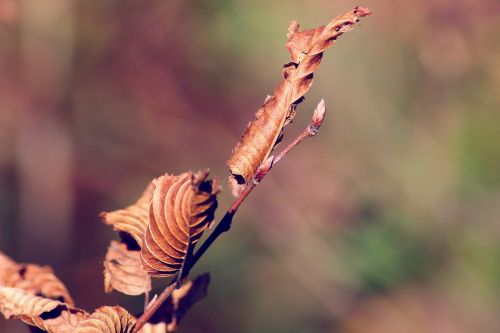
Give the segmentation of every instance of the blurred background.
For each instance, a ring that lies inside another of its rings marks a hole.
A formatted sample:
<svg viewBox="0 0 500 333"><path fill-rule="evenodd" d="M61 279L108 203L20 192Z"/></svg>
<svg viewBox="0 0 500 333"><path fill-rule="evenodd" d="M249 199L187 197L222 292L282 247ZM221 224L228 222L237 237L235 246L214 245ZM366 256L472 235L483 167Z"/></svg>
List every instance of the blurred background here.
<svg viewBox="0 0 500 333"><path fill-rule="evenodd" d="M500 332L500 148L500 3L495 0L452 0L418 1L381 0L360 2L375 12L327 52L312 88L285 137L285 143L305 127L319 98L325 98L328 115L319 135L298 147L258 186L238 212L231 232L224 235L198 264L198 272L210 271L212 278L208 298L196 305L182 322L179 332L298 332L302 333L435 332ZM0 0L0 249L18 261L51 265L68 287L79 306L90 311L103 304L121 304L137 314L144 299L103 292L102 261L110 240L118 236L101 222L97 214L127 206L139 196L147 182L165 172L176 173L208 167L225 184L228 173L225 163L247 122L280 79L282 65L290 60L284 46L289 21L296 18L304 28L319 26L359 4L353 1L171 0L167 1L83 0ZM29 332L22 323L0 319L0 332ZM226 185L220 199L219 217L232 200Z"/></svg>

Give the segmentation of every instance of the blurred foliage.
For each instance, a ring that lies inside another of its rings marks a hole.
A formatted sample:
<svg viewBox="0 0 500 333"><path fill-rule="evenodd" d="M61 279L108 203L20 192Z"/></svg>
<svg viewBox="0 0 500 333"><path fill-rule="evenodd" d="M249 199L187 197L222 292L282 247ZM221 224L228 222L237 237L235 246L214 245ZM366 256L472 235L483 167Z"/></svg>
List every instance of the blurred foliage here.
<svg viewBox="0 0 500 333"><path fill-rule="evenodd" d="M320 134L290 154L257 189L238 213L232 231L222 237L200 262L198 272L211 271L212 279L207 299L196 305L181 324L180 332L499 332L500 320L497 315L500 296L500 95L500 6L496 0L467 0L409 1L361 1L375 13L356 30L342 37L326 54L311 91L285 135L285 143L306 124L319 98L326 100L327 117ZM323 24L357 4L350 1L197 1L0 0L0 231L0 248L17 260L52 265L81 307L91 310L99 305L120 303L135 313L141 310L142 300L103 292L101 260L114 233L99 222L98 212L120 208L134 201L149 180L165 172L176 173L208 167L221 180L227 179L225 163L244 126L280 78L281 66L289 60L284 45L289 20L296 19L304 28ZM20 323L1 321L0 332L28 332ZM226 188L219 203L222 211L232 200Z"/></svg>

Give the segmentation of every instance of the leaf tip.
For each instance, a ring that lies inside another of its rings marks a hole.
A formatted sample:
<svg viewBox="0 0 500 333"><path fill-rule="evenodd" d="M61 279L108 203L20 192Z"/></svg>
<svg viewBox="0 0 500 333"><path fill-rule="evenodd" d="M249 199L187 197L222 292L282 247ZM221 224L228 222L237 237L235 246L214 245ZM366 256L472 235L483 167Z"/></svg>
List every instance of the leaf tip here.
<svg viewBox="0 0 500 333"><path fill-rule="evenodd" d="M101 222L108 224L108 222L106 218L106 217L108 213L109 212L104 212L104 211L100 213L99 212L99 217L101 220Z"/></svg>
<svg viewBox="0 0 500 333"><path fill-rule="evenodd" d="M363 17L371 15L373 12L369 9L365 7L360 6L356 6L354 9L355 14L360 17Z"/></svg>
<svg viewBox="0 0 500 333"><path fill-rule="evenodd" d="M289 40L294 34L294 33L298 32L299 27L299 23L297 21L293 20L292 20L288 28L287 37Z"/></svg>

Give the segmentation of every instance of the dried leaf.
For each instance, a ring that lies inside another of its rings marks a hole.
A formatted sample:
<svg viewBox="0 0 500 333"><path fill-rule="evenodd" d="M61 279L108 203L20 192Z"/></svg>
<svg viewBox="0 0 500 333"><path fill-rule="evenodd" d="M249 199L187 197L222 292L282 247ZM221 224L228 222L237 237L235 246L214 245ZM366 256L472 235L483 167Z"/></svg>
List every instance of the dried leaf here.
<svg viewBox="0 0 500 333"><path fill-rule="evenodd" d="M125 208L107 213L101 213L101 216L106 224L111 225L120 232L121 239L121 243L116 242L112 242L108 249L104 263L105 268L104 273L105 292L110 292L114 289L129 295L137 295L151 290L151 282L148 274L144 271L140 257L140 246L143 236L148 224L148 216L149 208L153 193L153 184L149 184L144 191L140 198L133 204Z"/></svg>
<svg viewBox="0 0 500 333"><path fill-rule="evenodd" d="M199 276L194 280L186 283L180 288L174 291L170 297L164 302L160 308L150 320L151 323L159 324L164 323L165 325L165 331L160 331L163 326L156 326L148 328L150 329L156 329L160 332L174 332L181 319L183 318L193 305L205 297L207 294L208 285L210 281L210 275L206 273ZM150 332L158 332L156 331L147 331Z"/></svg>
<svg viewBox="0 0 500 333"><path fill-rule="evenodd" d="M140 198L133 204L125 208L111 212L104 212L100 215L106 224L112 225L115 230L127 233L133 237L137 244L141 244L141 240L148 224L148 211L153 192L153 185L149 184L144 191Z"/></svg>
<svg viewBox="0 0 500 333"><path fill-rule="evenodd" d="M115 241L111 241L104 263L105 270L104 271L105 291L110 292L114 289L128 295L139 295L151 290L151 280L149 276L143 269L140 257L140 251L128 249L126 244Z"/></svg>
<svg viewBox="0 0 500 333"><path fill-rule="evenodd" d="M3 269L9 266L15 266L16 264L16 262L2 252L0 250L0 268Z"/></svg>
<svg viewBox="0 0 500 333"><path fill-rule="evenodd" d="M0 252L0 286L5 284L5 279L7 279L12 273L11 274L12 269L16 269L17 263L7 256L4 253Z"/></svg>
<svg viewBox="0 0 500 333"><path fill-rule="evenodd" d="M142 333L167 333L167 325L165 322L161 322L156 324L146 323L143 327L139 332Z"/></svg>
<svg viewBox="0 0 500 333"><path fill-rule="evenodd" d="M81 310L75 309L62 310L58 316L56 312L47 317L44 321L44 326L48 332L65 333L74 333L81 321L87 318L89 314Z"/></svg>
<svg viewBox="0 0 500 333"><path fill-rule="evenodd" d="M208 171L194 173L189 172L176 176L166 174L154 181L154 193L149 209L149 224L143 238L141 249L141 256L145 270L150 274L156 276L169 276L179 271L185 258L214 218L214 213L217 206L216 197L220 190L217 180L208 180Z"/></svg>
<svg viewBox="0 0 500 333"><path fill-rule="evenodd" d="M319 67L324 51L331 46L340 35L351 30L361 17L371 14L371 10L361 7L357 7L345 14L334 19L326 26L299 32L299 25L293 21L289 27L287 47L291 56L292 61L284 66L283 79L274 92L274 96L268 97L256 114L255 120L249 123L242 137L233 151L232 157L227 163L231 173L229 185L232 193L237 194L241 192L241 188L253 178L258 167L266 160L280 138L282 134L283 127L290 122L294 115L295 109L311 86L313 81L313 73Z"/></svg>
<svg viewBox="0 0 500 333"><path fill-rule="evenodd" d="M33 264L16 264L13 260L2 254L0 259L3 263L0 267L0 284L7 287L22 289L32 294L64 302L70 306L74 306L74 302L65 286L55 275L52 269L47 266L40 266Z"/></svg>
<svg viewBox="0 0 500 333"><path fill-rule="evenodd" d="M81 321L76 329L76 333L131 333L136 322L135 317L130 314L127 310L119 306L104 306L99 308L87 318Z"/></svg>
<svg viewBox="0 0 500 333"><path fill-rule="evenodd" d="M0 287L0 310L7 320L14 317L18 317L22 316L28 318L33 317L37 317L46 312L52 311L60 306L65 306L63 302L36 296L26 291L16 288L4 287Z"/></svg>
<svg viewBox="0 0 500 333"><path fill-rule="evenodd" d="M70 308L68 304L58 301L33 295L27 291L16 288L4 287L0 287L0 312L4 315L6 319L20 319L29 325L36 326L43 330L50 332L74 332L75 328L79 321L88 315L82 310Z"/></svg>

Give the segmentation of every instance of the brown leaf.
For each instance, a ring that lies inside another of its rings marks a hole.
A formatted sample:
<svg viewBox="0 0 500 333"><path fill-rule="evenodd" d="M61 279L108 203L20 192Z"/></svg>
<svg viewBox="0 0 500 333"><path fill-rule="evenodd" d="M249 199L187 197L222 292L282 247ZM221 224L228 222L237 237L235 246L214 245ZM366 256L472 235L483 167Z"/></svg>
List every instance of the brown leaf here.
<svg viewBox="0 0 500 333"><path fill-rule="evenodd" d="M143 327L139 332L142 333L167 333L167 325L165 322L161 322L156 324L146 323Z"/></svg>
<svg viewBox="0 0 500 333"><path fill-rule="evenodd" d="M74 332L75 328L79 321L88 315L82 310L70 308L68 304L58 301L46 298L36 296L24 290L16 288L4 287L0 287L0 312L4 315L6 319L20 319L29 325L36 326L43 330L50 332Z"/></svg>
<svg viewBox="0 0 500 333"><path fill-rule="evenodd" d="M133 237L137 244L141 244L142 237L148 224L148 211L153 193L153 185L149 184L144 191L140 198L133 204L125 208L111 212L104 212L100 215L106 224L112 225L115 230L127 233Z"/></svg>
<svg viewBox="0 0 500 333"><path fill-rule="evenodd" d="M151 290L151 280L149 276L143 269L140 257L140 251L128 249L126 244L115 241L111 241L104 263L105 270L104 271L105 291L110 292L114 289L128 295L139 295Z"/></svg>
<svg viewBox="0 0 500 333"><path fill-rule="evenodd" d="M77 309L69 309L67 310L61 311L59 315L57 315L57 312L53 313L49 318L44 320L44 326L48 332L65 333L74 333L80 322L89 316L89 314L81 310Z"/></svg>
<svg viewBox="0 0 500 333"><path fill-rule="evenodd" d="M357 7L345 14L334 19L326 26L299 32L299 25L294 21L290 24L286 46L290 53L292 61L284 66L283 79L274 92L273 96L266 98L265 102L257 112L255 120L249 123L242 137L236 146L230 159L227 163L232 175L229 183L232 193L237 194L241 193L241 188L253 178L258 167L266 160L280 138L282 134L283 127L290 122L294 115L295 109L311 86L313 81L313 73L319 67L324 51L331 46L340 35L352 29L359 18L371 14L371 10L361 7Z"/></svg>
<svg viewBox="0 0 500 333"><path fill-rule="evenodd" d="M27 318L40 316L42 313L49 312L60 306L65 306L64 303L54 300L36 296L26 291L16 288L4 287L0 287L0 310L7 320L16 317L24 316Z"/></svg>
<svg viewBox="0 0 500 333"><path fill-rule="evenodd" d="M74 302L65 286L55 275L52 269L47 266L40 266L33 264L16 264L13 260L2 254L0 258L2 265L0 268L0 285L24 290L32 294L48 298L65 302L70 306L74 306Z"/></svg>
<svg viewBox="0 0 500 333"><path fill-rule="evenodd" d="M119 306L104 306L99 308L87 318L81 321L76 329L75 333L131 333L136 322L135 317L130 314L127 310Z"/></svg>
<svg viewBox="0 0 500 333"><path fill-rule="evenodd" d="M217 180L207 180L208 171L194 173L189 172L176 176L166 174L154 181L154 193L149 209L149 224L144 236L141 248L141 256L144 268L149 274L156 276L169 276L179 271L185 258L214 218L214 213L217 206L216 197L220 190Z"/></svg>
<svg viewBox="0 0 500 333"><path fill-rule="evenodd" d="M159 324L164 323L165 325L165 331L160 331L163 326L150 327L150 329L156 328L160 332L174 332L181 319L183 318L193 305L205 297L207 294L208 285L210 281L210 275L206 273L199 276L194 280L186 283L180 288L175 290L169 298L164 302L160 308L150 320L151 323ZM155 331L147 331L150 332L157 332Z"/></svg>
<svg viewBox="0 0 500 333"><path fill-rule="evenodd" d="M12 273L12 269L16 269L17 263L7 256L4 253L0 252L0 286L5 284L5 279L7 279Z"/></svg>

